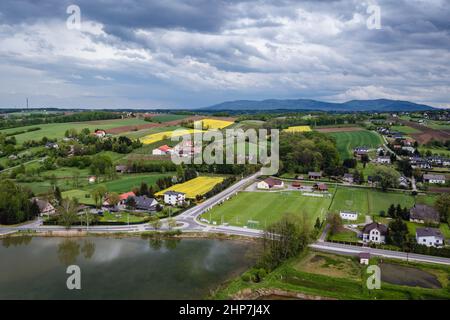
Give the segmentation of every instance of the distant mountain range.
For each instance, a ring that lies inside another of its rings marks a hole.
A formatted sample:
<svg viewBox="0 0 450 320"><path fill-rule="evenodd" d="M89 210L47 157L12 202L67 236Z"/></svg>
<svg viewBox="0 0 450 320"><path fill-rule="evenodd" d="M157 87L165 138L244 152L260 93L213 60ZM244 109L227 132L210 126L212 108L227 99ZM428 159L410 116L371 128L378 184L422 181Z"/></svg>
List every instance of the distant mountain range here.
<svg viewBox="0 0 450 320"><path fill-rule="evenodd" d="M413 102L386 99L366 100L354 100L342 103L335 103L306 99L295 99L283 100L271 99L262 101L246 100L242 100L225 102L204 108L204 110L239 111L272 110L297 110L320 111L351 112L371 111L382 112L422 111L433 110L434 108L427 105L412 103Z"/></svg>

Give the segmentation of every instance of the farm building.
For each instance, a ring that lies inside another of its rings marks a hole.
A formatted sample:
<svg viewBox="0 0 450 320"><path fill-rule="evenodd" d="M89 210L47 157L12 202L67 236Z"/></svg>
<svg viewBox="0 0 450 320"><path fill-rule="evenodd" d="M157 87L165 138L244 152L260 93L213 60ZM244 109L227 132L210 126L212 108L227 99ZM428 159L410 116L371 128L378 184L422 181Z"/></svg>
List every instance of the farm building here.
<svg viewBox="0 0 450 320"><path fill-rule="evenodd" d="M426 205L416 204L410 211L410 220L411 222L422 223L439 223L440 219L439 212L438 214L437 210L430 206Z"/></svg>
<svg viewBox="0 0 450 320"><path fill-rule="evenodd" d="M136 196L134 192L128 192L126 193L120 194L119 197L120 201L119 203L123 205L124 205L129 197L134 197Z"/></svg>
<svg viewBox="0 0 450 320"><path fill-rule="evenodd" d="M106 131L102 130L96 130L94 133L94 135L100 138L102 138L106 136Z"/></svg>
<svg viewBox="0 0 450 320"><path fill-rule="evenodd" d="M322 178L322 172L309 172L308 175L309 179L313 180L317 180Z"/></svg>
<svg viewBox="0 0 450 320"><path fill-rule="evenodd" d="M444 184L446 183L446 179L444 175L425 174L424 174L423 177L424 182L432 184Z"/></svg>
<svg viewBox="0 0 450 320"><path fill-rule="evenodd" d="M257 184L257 188L260 189L266 189L279 188L283 188L284 186L284 182L280 180L271 178L264 179L266 180L261 181Z"/></svg>
<svg viewBox="0 0 450 320"><path fill-rule="evenodd" d="M370 253L368 252L363 252L359 253L360 264L367 265L369 264L370 257Z"/></svg>
<svg viewBox="0 0 450 320"><path fill-rule="evenodd" d="M387 234L388 229L385 225L374 222L371 223L366 225L365 225L362 232L363 236L363 242L367 243L371 242L376 243L383 243L385 242L385 238Z"/></svg>
<svg viewBox="0 0 450 320"><path fill-rule="evenodd" d="M318 191L324 192L328 191L328 186L324 183L318 183L314 185L314 188Z"/></svg>
<svg viewBox="0 0 450 320"><path fill-rule="evenodd" d="M135 196L134 198L137 210L150 211L155 211L158 204L158 203L154 198L150 198L144 195L145 196Z"/></svg>
<svg viewBox="0 0 450 320"><path fill-rule="evenodd" d="M164 155L171 154L173 150L172 148L166 145L164 145L157 148L152 151L152 155L157 155L161 156Z"/></svg>
<svg viewBox="0 0 450 320"><path fill-rule="evenodd" d="M96 176L91 176L88 178L88 182L91 184L95 183L97 179Z"/></svg>
<svg viewBox="0 0 450 320"><path fill-rule="evenodd" d="M292 185L293 188L301 188L301 186L302 186L300 182L293 182Z"/></svg>
<svg viewBox="0 0 450 320"><path fill-rule="evenodd" d="M357 212L342 211L340 212L340 216L343 220L347 220L356 221L358 218L358 214Z"/></svg>
<svg viewBox="0 0 450 320"><path fill-rule="evenodd" d="M425 245L429 247L439 247L444 246L444 237L440 231L439 229L433 228L417 228L416 231L416 240L418 244Z"/></svg>
<svg viewBox="0 0 450 320"><path fill-rule="evenodd" d="M34 198L30 200L36 203L39 209L40 215L41 216L45 216L52 215L56 213L56 211L53 205L47 201L38 199L39 198Z"/></svg>
<svg viewBox="0 0 450 320"><path fill-rule="evenodd" d="M174 206L175 205L181 205L185 202L186 196L186 194L181 192L172 191L168 191L164 193L164 203L167 204Z"/></svg>
<svg viewBox="0 0 450 320"><path fill-rule="evenodd" d="M353 174L348 173L344 174L343 179L343 180L349 183L353 183L354 181L354 179Z"/></svg>
<svg viewBox="0 0 450 320"><path fill-rule="evenodd" d="M129 166L123 165L117 165L115 168L116 172L121 173L129 173L131 170L127 167Z"/></svg>
<svg viewBox="0 0 450 320"><path fill-rule="evenodd" d="M380 164L391 164L391 158L388 156L381 156L377 157L377 158L376 162Z"/></svg>

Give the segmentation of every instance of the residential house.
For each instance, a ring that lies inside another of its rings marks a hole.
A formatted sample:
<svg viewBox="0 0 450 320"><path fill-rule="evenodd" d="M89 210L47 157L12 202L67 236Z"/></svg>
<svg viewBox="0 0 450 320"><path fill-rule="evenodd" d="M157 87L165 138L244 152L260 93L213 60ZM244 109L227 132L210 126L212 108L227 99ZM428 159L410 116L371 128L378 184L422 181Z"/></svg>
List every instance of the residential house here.
<svg viewBox="0 0 450 320"><path fill-rule="evenodd" d="M399 186L400 188L404 188L405 189L409 187L409 182L408 178L404 177L406 176L401 176L399 179Z"/></svg>
<svg viewBox="0 0 450 320"><path fill-rule="evenodd" d="M380 164L391 164L391 160L390 156L379 156L378 158L377 156L376 162Z"/></svg>
<svg viewBox="0 0 450 320"><path fill-rule="evenodd" d="M144 195L145 196L135 196L134 198L137 210L148 211L156 211L156 206L157 208L158 203L154 198L150 198Z"/></svg>
<svg viewBox="0 0 450 320"><path fill-rule="evenodd" d="M293 188L301 188L301 186L302 186L300 182L293 182L292 185Z"/></svg>
<svg viewBox="0 0 450 320"><path fill-rule="evenodd" d="M116 172L124 174L122 173L129 173L131 170L127 167L129 166L123 165L117 165L115 168Z"/></svg>
<svg viewBox="0 0 450 320"><path fill-rule="evenodd" d="M425 245L428 247L440 247L444 246L445 242L444 243L445 239L439 229L435 228L417 228L416 231L416 239L417 243L421 245Z"/></svg>
<svg viewBox="0 0 450 320"><path fill-rule="evenodd" d="M104 130L95 130L94 135L98 137L99 138L104 138L106 135L106 131Z"/></svg>
<svg viewBox="0 0 450 320"><path fill-rule="evenodd" d="M345 211L341 211L340 213L340 217L344 220L356 221L358 218L358 213L356 212Z"/></svg>
<svg viewBox="0 0 450 320"><path fill-rule="evenodd" d="M317 180L322 178L322 172L309 172L308 175L309 179L312 180Z"/></svg>
<svg viewBox="0 0 450 320"><path fill-rule="evenodd" d="M345 182L352 183L354 182L354 178L353 174L347 173L345 174L344 175L343 179Z"/></svg>
<svg viewBox="0 0 450 320"><path fill-rule="evenodd" d="M440 216L438 211L434 208L427 205L418 204L414 205L410 210L410 220L411 222L422 223L431 223L438 224L440 220Z"/></svg>
<svg viewBox="0 0 450 320"><path fill-rule="evenodd" d="M45 148L50 149L58 149L59 147L60 146L56 143L52 142L47 142L45 146Z"/></svg>
<svg viewBox="0 0 450 320"><path fill-rule="evenodd" d="M381 243L385 243L385 239L387 234L388 229L386 225L380 224L376 222L372 222L372 223L365 225L362 232L363 236L363 242L366 243L375 243L379 244Z"/></svg>
<svg viewBox="0 0 450 320"><path fill-rule="evenodd" d="M363 252L359 253L360 264L367 265L369 264L370 257L370 253L368 252Z"/></svg>
<svg viewBox="0 0 450 320"><path fill-rule="evenodd" d="M50 202L36 198L32 198L31 201L36 203L39 209L40 215L41 216L47 216L56 214L56 211L54 207Z"/></svg>
<svg viewBox="0 0 450 320"><path fill-rule="evenodd" d="M445 184L446 182L446 177L443 175L428 174L424 174L423 177L424 182L432 184Z"/></svg>
<svg viewBox="0 0 450 320"><path fill-rule="evenodd" d="M415 152L415 148L410 146L402 146L402 150L406 151L412 154Z"/></svg>
<svg viewBox="0 0 450 320"><path fill-rule="evenodd" d="M177 205L183 205L183 202L184 204L186 198L186 194L181 192L172 191L168 191L164 193L164 203L167 204L174 206Z"/></svg>
<svg viewBox="0 0 450 320"><path fill-rule="evenodd" d="M119 204L121 205L125 205L127 200L131 197L135 197L136 196L134 192L129 192L121 194L119 196L120 201Z"/></svg>
<svg viewBox="0 0 450 320"><path fill-rule="evenodd" d="M173 151L174 150L170 147L166 145L163 145L153 150L152 153L153 155L157 155L159 156L171 154Z"/></svg>
<svg viewBox="0 0 450 320"><path fill-rule="evenodd" d="M95 183L97 179L96 176L91 176L88 178L88 182L91 184Z"/></svg>
<svg viewBox="0 0 450 320"><path fill-rule="evenodd" d="M370 149L363 147L359 147L354 150L354 156L355 156L359 159L360 159L364 156L368 156L368 150Z"/></svg>
<svg viewBox="0 0 450 320"><path fill-rule="evenodd" d="M328 190L328 186L324 183L318 183L314 185L314 189L316 189L318 191L323 192L327 192Z"/></svg>
<svg viewBox="0 0 450 320"><path fill-rule="evenodd" d="M191 157L194 155L202 152L202 150L201 146L197 146L191 141L183 141L174 147L172 152L177 154L182 157Z"/></svg>
<svg viewBox="0 0 450 320"><path fill-rule="evenodd" d="M280 180L272 178L268 178L264 180L259 182L258 181L257 188L260 189L266 189L279 188L283 188L284 186L284 182Z"/></svg>

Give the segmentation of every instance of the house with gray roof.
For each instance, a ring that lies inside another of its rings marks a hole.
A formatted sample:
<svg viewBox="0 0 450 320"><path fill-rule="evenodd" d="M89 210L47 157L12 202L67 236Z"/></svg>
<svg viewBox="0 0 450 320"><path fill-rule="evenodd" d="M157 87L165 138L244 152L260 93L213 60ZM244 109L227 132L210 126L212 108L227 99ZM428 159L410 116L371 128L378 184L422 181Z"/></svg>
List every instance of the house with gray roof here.
<svg viewBox="0 0 450 320"><path fill-rule="evenodd" d="M410 220L411 222L422 223L431 223L438 224L440 221L440 216L436 209L428 205L416 204L410 211Z"/></svg>
<svg viewBox="0 0 450 320"><path fill-rule="evenodd" d="M423 177L424 182L432 184L445 184L446 182L446 177L443 175L428 174L424 174Z"/></svg>
<svg viewBox="0 0 450 320"><path fill-rule="evenodd" d="M372 223L365 225L362 232L363 236L363 242L366 243L376 243L378 244L385 243L385 240L388 230L387 226L376 222L372 222Z"/></svg>
<svg viewBox="0 0 450 320"><path fill-rule="evenodd" d="M421 245L425 245L429 247L440 247L444 246L445 240L443 235L442 234L439 229L435 228L417 228L416 231L416 239L417 243Z"/></svg>

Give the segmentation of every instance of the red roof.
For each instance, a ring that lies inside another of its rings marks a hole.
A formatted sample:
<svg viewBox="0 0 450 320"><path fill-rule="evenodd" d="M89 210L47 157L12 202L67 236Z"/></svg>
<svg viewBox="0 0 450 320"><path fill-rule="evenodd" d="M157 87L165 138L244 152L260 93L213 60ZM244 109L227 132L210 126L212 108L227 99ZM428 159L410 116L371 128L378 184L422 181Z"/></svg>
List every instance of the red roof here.
<svg viewBox="0 0 450 320"><path fill-rule="evenodd" d="M172 150L172 148L166 145L164 145L158 148L158 149L164 152L168 152L168 151Z"/></svg>
<svg viewBox="0 0 450 320"><path fill-rule="evenodd" d="M135 195L135 193L133 192L128 192L123 194L122 194L119 196L121 201L124 200L128 199L128 197L134 197Z"/></svg>

